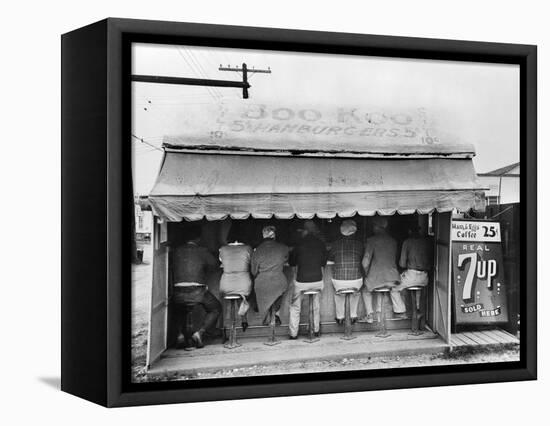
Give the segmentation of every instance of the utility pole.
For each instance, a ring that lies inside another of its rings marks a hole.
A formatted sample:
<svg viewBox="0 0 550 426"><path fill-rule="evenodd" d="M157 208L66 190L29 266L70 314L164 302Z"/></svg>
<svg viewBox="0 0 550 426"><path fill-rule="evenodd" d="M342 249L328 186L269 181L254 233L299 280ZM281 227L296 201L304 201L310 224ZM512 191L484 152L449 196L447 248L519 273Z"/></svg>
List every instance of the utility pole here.
<svg viewBox="0 0 550 426"><path fill-rule="evenodd" d="M232 68L228 65L227 69L220 65L219 71L231 71L242 72L242 81L236 81L209 79L160 76L150 75L130 75L131 81L136 82L162 84L188 85L197 86L219 87L242 88L243 92L243 99L249 99L248 89L252 86L248 83L248 73L271 73L271 69L263 70L255 70L257 69L248 70L246 64L242 63L242 68ZM132 183L132 220L131 224L132 230L132 261L137 262L137 254L135 238L135 217L134 213L133 182ZM136 139L141 140L141 142L146 143L142 138L132 135Z"/></svg>
<svg viewBox="0 0 550 426"><path fill-rule="evenodd" d="M243 63L241 68L235 67L229 67L231 66L224 67L220 64L219 71L223 71L242 72L242 77L244 86L243 87L243 98L248 100L248 89L250 86L248 83L248 73L271 73L269 66L267 70L259 69L251 68L253 69L248 69L246 63Z"/></svg>
<svg viewBox="0 0 550 426"><path fill-rule="evenodd" d="M219 71L233 71L242 72L242 81L219 80L215 79L188 78L180 77L159 76L149 75L131 75L131 81L138 82L164 84L191 85L196 86L222 87L241 88L243 89L243 98L248 100L248 90L251 86L248 82L248 73L271 73L271 69L265 70L248 69L245 63L243 63L241 68L232 68L228 66L226 69L220 66Z"/></svg>

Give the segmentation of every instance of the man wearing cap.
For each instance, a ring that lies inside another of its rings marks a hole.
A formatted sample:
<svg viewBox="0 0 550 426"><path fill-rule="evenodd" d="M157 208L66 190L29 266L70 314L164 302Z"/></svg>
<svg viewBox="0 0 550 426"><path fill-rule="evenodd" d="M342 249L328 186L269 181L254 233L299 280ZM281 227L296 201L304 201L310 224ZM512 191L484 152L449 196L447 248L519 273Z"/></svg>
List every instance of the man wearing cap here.
<svg viewBox="0 0 550 426"><path fill-rule="evenodd" d="M347 289L353 289L358 290L363 286L362 262L364 246L362 242L356 238L357 225L354 220L349 219L343 221L340 227L341 237L333 242L329 255L329 260L333 262L332 276L332 280L335 291L334 298L337 323L342 324L345 316L345 295L340 295L336 293L340 290ZM359 294L355 293L350 295L350 310L352 322L355 322L357 318L357 310L359 299Z"/></svg>
<svg viewBox="0 0 550 426"><path fill-rule="evenodd" d="M410 287L424 287L428 285L429 279L429 273L432 268L433 262L433 241L428 237L422 233L417 223L409 227L409 236L403 243L400 257L399 266L404 269L401 275L401 284L395 289L403 290ZM419 306L420 300L420 295L417 291L416 296L416 306Z"/></svg>
<svg viewBox="0 0 550 426"><path fill-rule="evenodd" d="M251 273L254 278L254 288L259 312L263 319L263 323L267 325L271 319L271 315L275 315L276 323L281 324L277 314L281 306L282 298L288 287L288 282L284 272L284 265L288 260L289 252L289 248L285 245L276 241L276 228L273 226L265 226L262 231L263 240L252 254L250 263Z"/></svg>
<svg viewBox="0 0 550 426"><path fill-rule="evenodd" d="M173 290L174 310L177 323L176 329L179 333L177 346L186 349L190 349L194 346L201 349L204 345L203 340L204 333L215 328L221 309L221 305L217 298L209 291L206 284L207 274L218 267L218 262L208 249L199 245L200 239L200 229L196 226L187 230L184 244L177 245L172 253ZM187 311L196 305L201 305L206 314L200 328L193 333L191 337L187 336L185 328Z"/></svg>
<svg viewBox="0 0 550 426"><path fill-rule="evenodd" d="M297 338L299 327L302 296L303 292L315 290L320 291L323 289L323 268L326 264L327 260L327 251L325 245L318 236L320 234L317 225L312 220L307 220L299 231L301 235L301 241L292 251L290 257L290 265L297 267L297 272L291 299L289 310L289 331L290 339L292 340ZM315 294L313 298L314 326L314 333L317 338L320 330L320 309L319 294Z"/></svg>
<svg viewBox="0 0 550 426"><path fill-rule="evenodd" d="M400 283L400 275L398 271L396 263L397 259L397 241L388 234L386 230L388 222L386 218L382 217L375 217L373 220L373 236L367 239L362 264L365 274L365 285L362 292L364 302L367 315L367 320L373 317L373 305L372 301L373 297L372 291L378 288L386 287L392 289L390 293L394 312L394 318L406 318L406 308L399 290L395 288ZM377 302L376 312L380 315L382 299L380 296Z"/></svg>

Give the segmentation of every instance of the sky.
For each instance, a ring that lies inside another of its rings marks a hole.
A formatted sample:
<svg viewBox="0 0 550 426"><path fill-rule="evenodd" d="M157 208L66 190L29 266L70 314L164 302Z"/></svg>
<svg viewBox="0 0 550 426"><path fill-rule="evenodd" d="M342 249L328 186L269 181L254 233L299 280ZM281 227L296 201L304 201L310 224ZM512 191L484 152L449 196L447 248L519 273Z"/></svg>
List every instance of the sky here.
<svg viewBox="0 0 550 426"><path fill-rule="evenodd" d="M476 152L473 164L479 174L519 161L519 67L514 65L321 54L167 45L133 44L132 73L137 74L232 80L241 80L240 73L218 71L219 65L236 67L245 62L249 68L271 69L271 74L253 74L249 80L251 87L249 100L242 99L242 90L234 88L217 88L132 82L132 131L134 191L140 194L149 194L157 175L162 157L161 147L164 136L188 133L195 123L199 128L201 119L196 113L221 103L257 103L284 107L297 105L319 109L329 109L343 106L387 109L397 111L424 108L438 117L438 125L458 138L462 143L474 145Z"/></svg>

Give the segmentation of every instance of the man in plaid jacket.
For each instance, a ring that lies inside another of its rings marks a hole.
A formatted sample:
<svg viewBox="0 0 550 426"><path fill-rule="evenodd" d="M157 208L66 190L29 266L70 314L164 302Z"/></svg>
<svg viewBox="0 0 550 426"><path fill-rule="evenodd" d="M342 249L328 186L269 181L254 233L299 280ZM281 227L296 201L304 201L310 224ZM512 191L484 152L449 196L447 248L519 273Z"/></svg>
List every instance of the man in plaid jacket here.
<svg viewBox="0 0 550 426"><path fill-rule="evenodd" d="M359 290L363 283L362 267L361 263L364 250L362 242L356 238L355 234L357 230L357 226L354 220L349 219L342 222L340 229L341 237L333 242L329 255L329 260L334 262L332 276L332 280L335 291L334 299L335 303L336 319L337 323L342 324L344 319L345 296L337 294L338 290L349 289L354 289L358 291L350 296L350 307L352 322L357 321L357 310L359 299Z"/></svg>

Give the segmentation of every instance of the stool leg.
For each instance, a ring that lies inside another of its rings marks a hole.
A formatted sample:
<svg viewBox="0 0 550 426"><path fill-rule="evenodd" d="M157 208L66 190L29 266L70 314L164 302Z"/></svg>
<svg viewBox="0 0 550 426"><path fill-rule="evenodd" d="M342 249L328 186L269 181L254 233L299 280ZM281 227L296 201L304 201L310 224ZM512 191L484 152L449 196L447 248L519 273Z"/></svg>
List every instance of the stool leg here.
<svg viewBox="0 0 550 426"><path fill-rule="evenodd" d="M346 293L345 296L345 311L344 330L344 334L341 338L341 339L346 340L351 340L355 338L356 337L352 335L352 327L350 309L350 301L351 293Z"/></svg>
<svg viewBox="0 0 550 426"><path fill-rule="evenodd" d="M223 346L226 348L233 349L242 345L237 342L236 325L236 305L237 299L230 299L230 315L231 323L229 341Z"/></svg>
<svg viewBox="0 0 550 426"><path fill-rule="evenodd" d="M193 306L187 306L185 314L184 337L184 350L193 350L194 348L191 337L193 333L192 322Z"/></svg>
<svg viewBox="0 0 550 426"><path fill-rule="evenodd" d="M386 303L386 292L382 293L381 307L380 330L376 335L378 337L386 338L390 335L387 330L386 321L385 305Z"/></svg>
<svg viewBox="0 0 550 426"><path fill-rule="evenodd" d="M308 337L305 341L309 343L313 343L318 341L320 340L319 338L315 338L314 333L314 296L315 295L312 294L308 295L309 306L308 308L309 312L308 317L309 322L308 327L309 328L308 333Z"/></svg>
<svg viewBox="0 0 550 426"><path fill-rule="evenodd" d="M275 333L276 322L275 317L275 313L273 309L274 308L270 308L270 336L267 342L264 342L265 345L273 346L281 343L280 341L276 340Z"/></svg>
<svg viewBox="0 0 550 426"><path fill-rule="evenodd" d="M410 335L413 335L417 336L423 334L419 329L419 321L418 314L417 309L418 311L418 304L417 306L418 301L417 294L420 291L416 290L410 290L412 302L411 304L412 310L412 320L411 331Z"/></svg>

